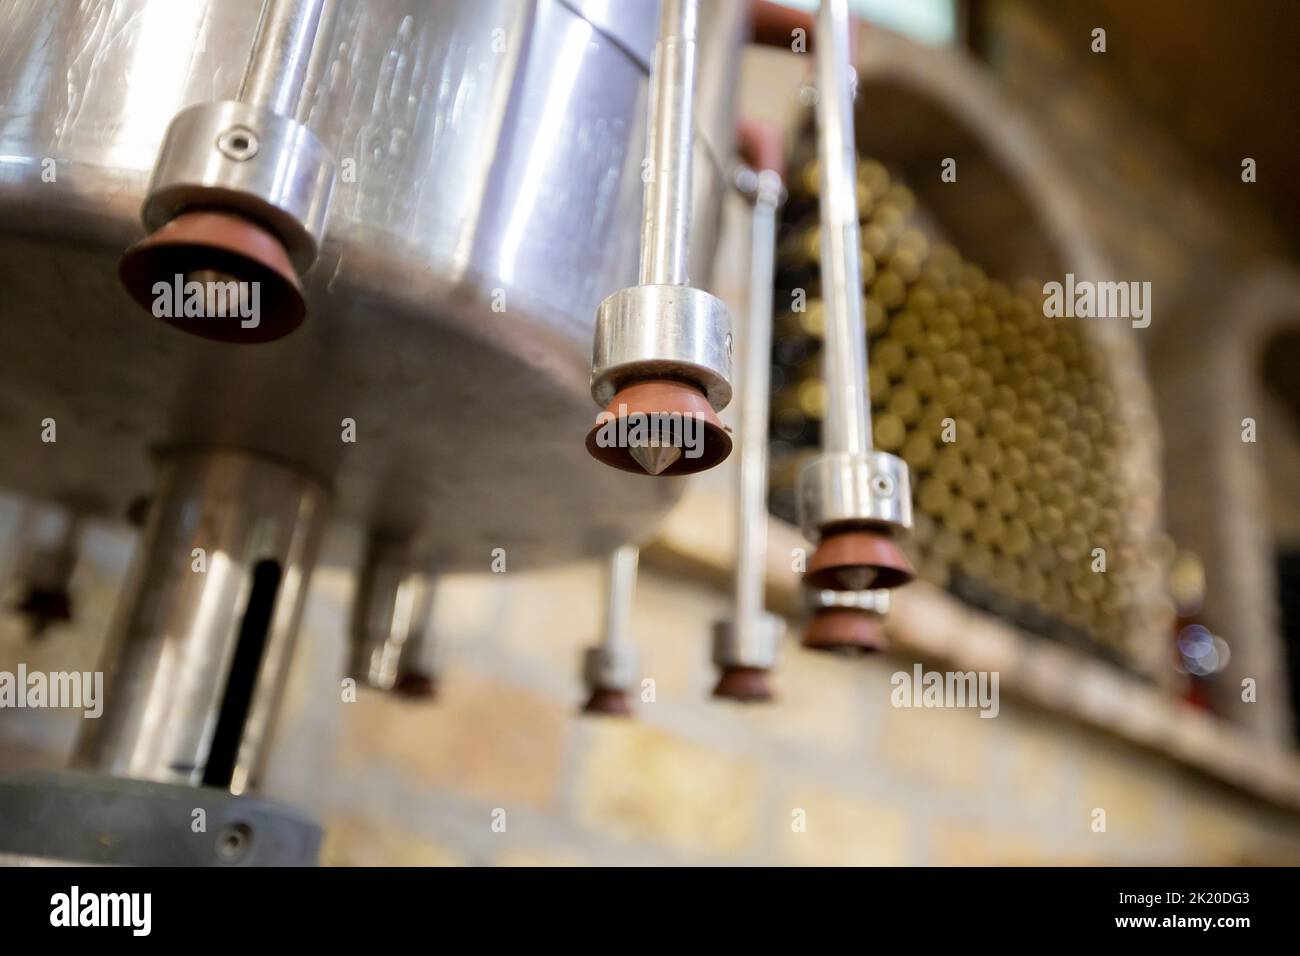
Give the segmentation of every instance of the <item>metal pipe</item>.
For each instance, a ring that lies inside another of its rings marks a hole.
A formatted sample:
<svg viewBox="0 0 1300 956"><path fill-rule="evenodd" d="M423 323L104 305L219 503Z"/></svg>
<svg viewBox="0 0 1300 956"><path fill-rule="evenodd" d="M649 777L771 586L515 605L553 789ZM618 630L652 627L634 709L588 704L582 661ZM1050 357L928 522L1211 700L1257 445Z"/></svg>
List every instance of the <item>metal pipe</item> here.
<svg viewBox="0 0 1300 956"><path fill-rule="evenodd" d="M824 380L827 392L822 444L825 451L859 454L873 449L866 374L867 362L866 336L862 316L861 256L856 191L856 157L853 111L853 67L849 56L850 26L847 0L822 0L817 14L817 110L820 185L822 296L825 308Z"/></svg>
<svg viewBox="0 0 1300 956"><path fill-rule="evenodd" d="M295 116L307 74L325 0L264 0L255 36L237 98L241 102L264 107L277 114L291 118Z"/></svg>
<svg viewBox="0 0 1300 956"><path fill-rule="evenodd" d="M283 690L323 518L326 493L316 482L288 468L232 451L199 450L174 453L163 460L161 477L128 586L103 653L104 709L100 718L86 721L74 755L74 765L101 773L176 784L221 786L238 795L254 785L266 753Z"/></svg>
<svg viewBox="0 0 1300 956"><path fill-rule="evenodd" d="M630 545L618 548L611 554L607 582L604 632L598 643L586 649L582 662L584 683L589 695L582 712L589 714L627 717L632 714L628 696L635 680L636 652L630 633L631 610L639 559L639 548Z"/></svg>
<svg viewBox="0 0 1300 956"><path fill-rule="evenodd" d="M632 606L639 563L639 548L632 545L618 547L611 555L609 562L609 576L604 633L602 644L606 647L623 647L631 645L630 626Z"/></svg>
<svg viewBox="0 0 1300 956"><path fill-rule="evenodd" d="M415 558L412 543L404 539L392 539L376 536L370 541L354 602L350 632L352 641L349 670L353 678L375 689L402 692L411 691L413 681L428 685L431 679L421 671L421 660L431 620L436 582L435 576Z"/></svg>
<svg viewBox="0 0 1300 956"><path fill-rule="evenodd" d="M697 0L661 0L660 29L652 69L648 129L648 155L651 162L650 177L645 187L640 268L640 285L688 285L687 267L690 207L692 196L693 99L696 80L699 14Z"/></svg>
<svg viewBox="0 0 1300 956"><path fill-rule="evenodd" d="M748 318L742 343L743 347L739 420L740 457L737 472L736 564L734 585L736 642L742 654L756 651L757 629L764 612L767 538L767 474L773 283L777 210L783 189L780 175L773 170L763 170L756 176L751 223L751 258Z"/></svg>

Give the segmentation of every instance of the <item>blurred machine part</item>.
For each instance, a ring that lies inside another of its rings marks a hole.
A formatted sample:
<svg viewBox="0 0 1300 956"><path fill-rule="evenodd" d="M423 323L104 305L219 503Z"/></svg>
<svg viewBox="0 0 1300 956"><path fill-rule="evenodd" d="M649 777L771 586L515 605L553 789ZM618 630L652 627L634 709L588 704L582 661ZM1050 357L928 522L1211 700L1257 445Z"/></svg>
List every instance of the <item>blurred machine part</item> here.
<svg viewBox="0 0 1300 956"><path fill-rule="evenodd" d="M84 722L72 763L80 773L9 777L0 780L0 801L8 821L21 821L2 830L0 853L87 862L168 864L314 863L320 828L294 811L248 796L255 788L272 738L328 498L318 482L287 467L230 451L180 450L162 456L159 482L138 553L98 669L103 673L102 715Z"/></svg>
<svg viewBox="0 0 1300 956"><path fill-rule="evenodd" d="M802 640L802 645L810 650L863 653L883 651L888 645L882 622L889 610L890 599L888 590L849 591L828 589L806 589L806 595L810 616Z"/></svg>
<svg viewBox="0 0 1300 956"><path fill-rule="evenodd" d="M614 550L609 559L606 596L604 632L598 644L587 649L583 656L583 679L588 696L582 712L589 714L626 717L633 714L628 696L634 690L637 661L636 649L631 637L631 617L639 560L639 548L629 545Z"/></svg>
<svg viewBox="0 0 1300 956"><path fill-rule="evenodd" d="M436 671L431 668L429 659L434 648L429 634L437 579L430 570L412 560L415 547L410 538L391 538L376 534L369 542L354 601L350 630L351 644L348 674L362 685L414 699L432 698L436 691Z"/></svg>
<svg viewBox="0 0 1300 956"><path fill-rule="evenodd" d="M30 506L24 510L17 536L18 541L13 608L26 620L29 636L33 639L42 638L50 628L72 620L75 605L69 585L77 562L80 541L80 518L74 508L39 508Z"/></svg>
<svg viewBox="0 0 1300 956"><path fill-rule="evenodd" d="M319 482L284 466L229 451L187 450L167 454L161 462L161 477L134 566L98 669L105 673L105 709L101 718L87 722L77 748L77 765L100 773L192 786L218 787L239 795L255 787L274 725L328 500Z"/></svg>
<svg viewBox="0 0 1300 956"><path fill-rule="evenodd" d="M713 696L746 702L771 701L773 693L768 676L776 663L785 627L783 619L766 611L768 439L774 268L777 212L786 192L777 170L741 168L736 175L738 190L751 201L751 231L749 289L746 320L740 335L741 364L739 412L739 448L734 499L735 559L732 615L714 623L712 658L720 673Z"/></svg>

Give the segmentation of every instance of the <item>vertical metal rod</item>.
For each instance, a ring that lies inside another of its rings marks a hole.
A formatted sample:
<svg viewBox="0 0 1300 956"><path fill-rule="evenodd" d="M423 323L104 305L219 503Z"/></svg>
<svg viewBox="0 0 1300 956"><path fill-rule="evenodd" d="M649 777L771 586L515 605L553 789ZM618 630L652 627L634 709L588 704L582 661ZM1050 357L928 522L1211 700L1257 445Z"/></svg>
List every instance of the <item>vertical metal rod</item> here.
<svg viewBox="0 0 1300 956"><path fill-rule="evenodd" d="M264 0L255 37L237 98L242 102L265 107L278 114L292 118L296 113L321 19L321 13L325 0Z"/></svg>
<svg viewBox="0 0 1300 956"><path fill-rule="evenodd" d="M351 676L373 688L388 691L401 690L403 679L418 673L425 640L431 624L436 578L415 556L413 542L404 538L393 539L376 536L369 543L354 602L350 627L351 646L349 667Z"/></svg>
<svg viewBox="0 0 1300 956"><path fill-rule="evenodd" d="M822 445L827 452L863 453L872 449L870 410L867 399L866 336L862 318L861 256L856 191L856 162L852 86L854 75L849 53L850 27L847 0L821 0L817 18L817 107L821 229L821 281L825 316L824 375L827 402Z"/></svg>
<svg viewBox="0 0 1300 956"><path fill-rule="evenodd" d="M630 628L631 612L639 561L639 548L632 545L624 545L615 550L610 557L608 586L604 634L601 642L604 647L611 648L629 645L631 641Z"/></svg>
<svg viewBox="0 0 1300 956"><path fill-rule="evenodd" d="M662 0L659 38L656 45L652 71L648 128L648 156L651 162L650 179L645 185L640 269L640 285L686 285L690 208L692 196L693 99L696 80L699 14L697 0Z"/></svg>
<svg viewBox="0 0 1300 956"><path fill-rule="evenodd" d="M781 200L782 181L774 170L765 170L758 174L752 216L750 283L740 382L739 460L737 483L735 606L734 626L738 646L744 651L757 637L757 627L765 609L767 529L767 467L773 284L777 208Z"/></svg>

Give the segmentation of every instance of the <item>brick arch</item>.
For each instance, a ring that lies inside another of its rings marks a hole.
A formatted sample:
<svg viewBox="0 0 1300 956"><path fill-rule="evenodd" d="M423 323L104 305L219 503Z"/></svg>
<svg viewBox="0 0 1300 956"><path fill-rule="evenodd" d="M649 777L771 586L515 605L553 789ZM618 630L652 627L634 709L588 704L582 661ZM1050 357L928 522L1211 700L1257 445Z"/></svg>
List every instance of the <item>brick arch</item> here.
<svg viewBox="0 0 1300 956"><path fill-rule="evenodd" d="M1229 716L1276 743L1288 740L1291 730L1273 561L1274 537L1268 506L1268 479L1262 447L1274 422L1264 421L1269 403L1263 379L1263 351L1276 333L1300 327L1300 270L1287 263L1271 263L1183 303L1154 346L1150 357L1159 383L1158 399L1167 438L1166 469L1177 478L1169 486L1169 527L1179 542L1199 553L1205 565L1209 589L1204 610L1205 624L1228 640L1233 652L1217 702ZM1257 680L1258 698L1254 704L1240 701L1240 682L1246 676ZM1259 429L1255 445L1242 442L1242 419L1255 418Z"/></svg>

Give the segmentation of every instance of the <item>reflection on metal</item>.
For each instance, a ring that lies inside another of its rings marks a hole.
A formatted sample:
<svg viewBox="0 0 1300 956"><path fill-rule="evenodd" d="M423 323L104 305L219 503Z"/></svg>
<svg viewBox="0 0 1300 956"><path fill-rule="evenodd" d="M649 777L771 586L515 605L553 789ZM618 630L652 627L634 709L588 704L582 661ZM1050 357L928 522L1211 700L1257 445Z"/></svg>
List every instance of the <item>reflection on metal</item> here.
<svg viewBox="0 0 1300 956"><path fill-rule="evenodd" d="M773 697L766 674L774 666L785 626L781 618L765 611L767 539L767 462L773 290L777 208L782 200L783 184L775 170L745 171L739 177L753 201L748 316L741 342L743 362L740 381L739 438L735 516L736 554L732 619L715 623L713 659L721 674L714 695L752 702Z"/></svg>
<svg viewBox="0 0 1300 956"><path fill-rule="evenodd" d="M219 785L239 795L254 786L269 742L288 669L321 524L326 495L317 482L283 466L235 452L206 450L170 452L162 461L160 479L129 583L104 651L105 705L102 718L87 722L76 751L75 765L102 773L168 783Z"/></svg>
<svg viewBox="0 0 1300 956"><path fill-rule="evenodd" d="M609 560L604 634L599 644L586 650L583 659L583 677L589 696L584 708L585 713L619 716L629 716L632 711L627 697L635 682L636 652L630 633L631 613L639 560L639 549L634 546L624 546L614 551Z"/></svg>
<svg viewBox="0 0 1300 956"><path fill-rule="evenodd" d="M372 688L414 697L430 697L434 692L435 675L428 670L426 659L430 650L428 639L436 581L434 575L415 560L410 540L376 537L371 540L361 575L352 614L349 674L355 679Z"/></svg>
<svg viewBox="0 0 1300 956"><path fill-rule="evenodd" d="M915 575L894 537L911 526L911 495L907 464L886 452L873 451L866 365L866 338L862 316L861 258L856 187L856 152L852 101L856 78L850 58L850 23L846 0L822 0L817 19L817 121L821 219L821 277L825 324L823 353L826 405L822 434L823 453L800 472L798 499L801 525L807 538L820 543L809 564L806 580L810 586L849 590L898 586Z"/></svg>

